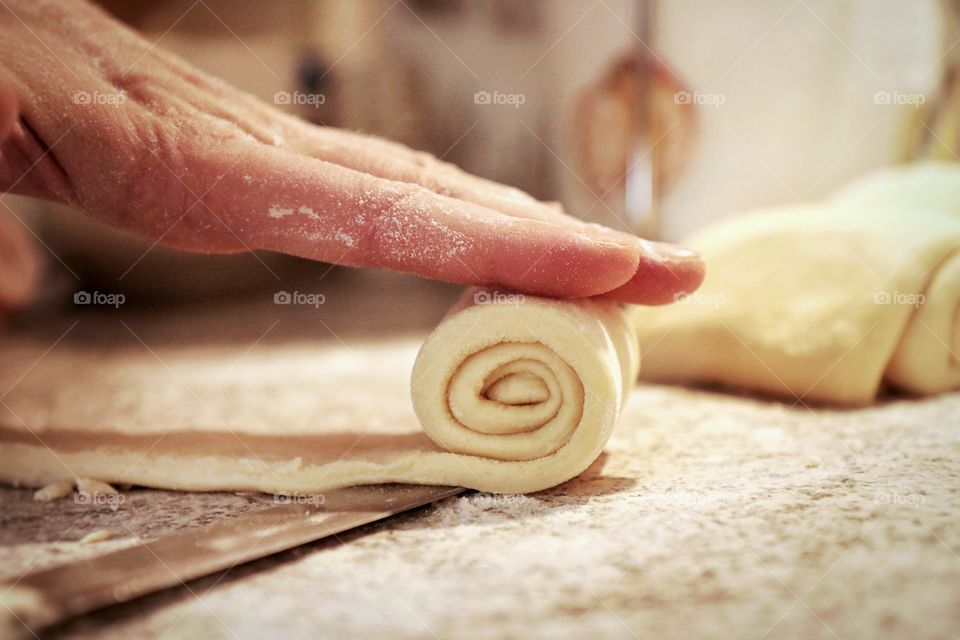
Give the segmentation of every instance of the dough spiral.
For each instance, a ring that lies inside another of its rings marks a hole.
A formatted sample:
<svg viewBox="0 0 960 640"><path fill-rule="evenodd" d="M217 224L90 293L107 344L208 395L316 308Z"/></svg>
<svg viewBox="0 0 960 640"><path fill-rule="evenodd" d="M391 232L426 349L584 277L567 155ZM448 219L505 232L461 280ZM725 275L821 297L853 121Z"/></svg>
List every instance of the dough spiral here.
<svg viewBox="0 0 960 640"><path fill-rule="evenodd" d="M411 385L414 408L428 437L452 456L442 465L447 482L490 491L513 492L536 491L565 481L583 471L601 453L639 368L639 358L635 336L617 304L591 301L559 301L475 289L468 291L425 342L413 368Z"/></svg>

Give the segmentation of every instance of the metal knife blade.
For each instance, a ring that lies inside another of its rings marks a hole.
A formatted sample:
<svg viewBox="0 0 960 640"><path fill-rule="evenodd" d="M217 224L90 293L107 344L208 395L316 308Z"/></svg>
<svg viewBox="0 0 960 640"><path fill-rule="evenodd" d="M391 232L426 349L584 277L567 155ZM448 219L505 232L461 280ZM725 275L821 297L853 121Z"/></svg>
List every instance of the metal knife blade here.
<svg viewBox="0 0 960 640"><path fill-rule="evenodd" d="M325 494L323 501L294 501L211 523L200 528L173 534L98 556L26 574L14 582L0 583L0 637L29 634L71 617L134 598L332 535L464 492L464 488L411 485L381 485L346 489Z"/></svg>

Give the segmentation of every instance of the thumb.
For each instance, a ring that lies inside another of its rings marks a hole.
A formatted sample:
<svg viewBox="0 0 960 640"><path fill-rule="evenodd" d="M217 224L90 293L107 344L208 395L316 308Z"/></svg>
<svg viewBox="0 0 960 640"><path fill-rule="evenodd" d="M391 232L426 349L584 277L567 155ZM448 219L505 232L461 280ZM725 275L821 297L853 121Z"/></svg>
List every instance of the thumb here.
<svg viewBox="0 0 960 640"><path fill-rule="evenodd" d="M11 83L7 82L6 79L0 76L0 143L2 143L12 131L17 120L18 114L18 103L15 91Z"/></svg>
<svg viewBox="0 0 960 640"><path fill-rule="evenodd" d="M24 231L22 224L4 203L0 208L0 317L7 311L18 308L28 303L36 287L38 272L38 262L32 241ZM12 84L0 75L0 143L6 140L13 130L18 118L18 102Z"/></svg>
<svg viewBox="0 0 960 640"><path fill-rule="evenodd" d="M0 208L0 318L8 311L25 306L32 297L38 284L39 270L39 262L33 242L24 230L23 223L16 218L4 204Z"/></svg>

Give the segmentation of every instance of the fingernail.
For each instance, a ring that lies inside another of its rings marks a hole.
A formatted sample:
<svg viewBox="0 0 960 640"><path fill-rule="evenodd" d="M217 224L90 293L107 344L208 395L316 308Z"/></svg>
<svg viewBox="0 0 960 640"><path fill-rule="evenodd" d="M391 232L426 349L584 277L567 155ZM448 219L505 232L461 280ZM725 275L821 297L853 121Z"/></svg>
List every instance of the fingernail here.
<svg viewBox="0 0 960 640"><path fill-rule="evenodd" d="M681 246L668 243L656 242L649 242L652 251L666 258L676 260L696 260L700 259L700 253Z"/></svg>
<svg viewBox="0 0 960 640"><path fill-rule="evenodd" d="M606 241L634 248L641 246L644 241L640 238L631 234L593 223L588 223L583 226L583 234L589 238L596 241Z"/></svg>

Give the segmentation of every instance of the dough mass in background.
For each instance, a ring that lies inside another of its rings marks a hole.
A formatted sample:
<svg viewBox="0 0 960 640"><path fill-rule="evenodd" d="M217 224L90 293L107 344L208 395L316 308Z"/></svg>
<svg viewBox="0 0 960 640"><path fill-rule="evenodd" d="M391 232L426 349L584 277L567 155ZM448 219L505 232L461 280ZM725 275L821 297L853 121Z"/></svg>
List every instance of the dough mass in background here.
<svg viewBox="0 0 960 640"><path fill-rule="evenodd" d="M930 395L960 387L960 166L954 163L931 163L879 171L860 179L823 202L747 213L712 225L689 239L689 245L701 252L707 266L704 285L681 304L658 308L635 307L631 312L643 353L642 379L661 382L711 382L760 391L795 400L844 405L866 405L874 401L883 384L916 395Z"/></svg>

